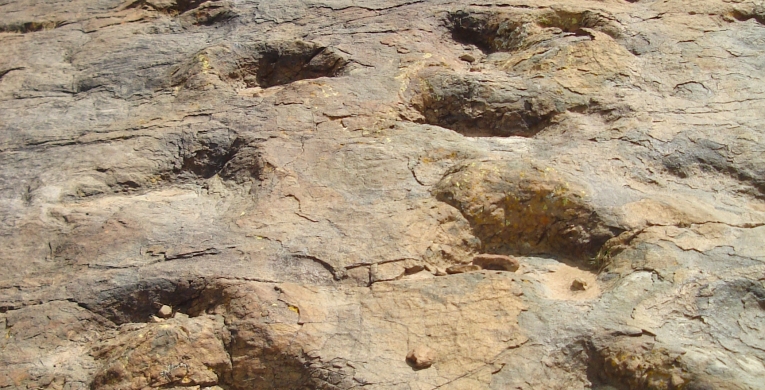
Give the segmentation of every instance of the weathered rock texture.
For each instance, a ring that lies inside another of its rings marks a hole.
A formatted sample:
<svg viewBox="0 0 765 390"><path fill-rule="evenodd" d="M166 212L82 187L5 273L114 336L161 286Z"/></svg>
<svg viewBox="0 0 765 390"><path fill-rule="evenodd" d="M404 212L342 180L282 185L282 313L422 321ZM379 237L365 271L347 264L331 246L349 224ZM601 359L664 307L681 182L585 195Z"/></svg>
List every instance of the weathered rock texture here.
<svg viewBox="0 0 765 390"><path fill-rule="evenodd" d="M5 389L557 389L765 389L765 7L761 1L733 0L622 1L438 0L22 0L0 1L0 388ZM472 262L480 254L510 256L507 264Z"/></svg>

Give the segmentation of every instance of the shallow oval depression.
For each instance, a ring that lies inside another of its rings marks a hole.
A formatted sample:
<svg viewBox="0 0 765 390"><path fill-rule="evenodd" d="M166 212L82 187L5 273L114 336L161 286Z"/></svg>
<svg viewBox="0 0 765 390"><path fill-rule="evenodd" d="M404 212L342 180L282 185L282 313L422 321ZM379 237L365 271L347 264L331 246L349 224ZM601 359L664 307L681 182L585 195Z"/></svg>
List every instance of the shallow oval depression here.
<svg viewBox="0 0 765 390"><path fill-rule="evenodd" d="M285 40L227 46L212 46L198 52L191 58L171 70L170 81L171 86L192 90L204 91L209 85L222 84L234 89L267 88L288 84L301 80L345 75L349 61L346 54L335 48L323 46L316 43L299 40Z"/></svg>
<svg viewBox="0 0 765 390"><path fill-rule="evenodd" d="M285 302L280 289L275 284L220 279L208 280L202 278L169 280L160 278L152 278L141 282L103 291L90 301L79 304L95 313L101 314L120 325L118 334L104 339L94 347L92 354L100 365L95 374L93 385L101 389L115 389L131 388L136 385L164 388L176 386L218 386L228 389L243 389L320 388L327 385L335 386L348 379L335 375L322 365L311 365L312 358L304 354L299 346L284 345L278 341L284 336L280 332L299 330L299 310ZM172 309L166 312L160 311L164 304Z"/></svg>
<svg viewBox="0 0 765 390"><path fill-rule="evenodd" d="M589 105L589 99L580 95L555 93L559 88L551 80L537 79L532 80L495 71L480 73L459 73L443 70L426 69L418 74L411 87L415 94L411 105L422 114L421 122L450 129L466 136L475 137L507 137L514 136L531 137L548 127L556 116L567 111L583 112Z"/></svg>
<svg viewBox="0 0 765 390"><path fill-rule="evenodd" d="M506 137L513 136L532 137L557 121L556 117L567 112L598 112L602 110L587 93L563 88L559 80L548 76L555 71L554 67L565 67L582 60L572 54L581 50L595 51L602 50L619 52L619 61L623 55L631 56L614 40L622 35L622 27L608 14L593 11L558 8L522 9L505 12L498 12L468 9L449 13L444 20L444 26L460 51L470 46L481 50L483 59L471 55L459 57L469 63L470 72L463 72L435 67L426 68L414 77L410 87L413 92L412 105L422 115L421 122L447 128L471 137ZM607 66L619 70L624 64L616 63ZM593 41L598 34L608 38ZM580 80L572 80L569 84L578 85ZM599 64L588 64L595 67Z"/></svg>
<svg viewBox="0 0 765 390"><path fill-rule="evenodd" d="M236 17L237 15L230 2L223 0L139 0L128 3L124 8L127 9L140 9L152 12L156 12L178 18L182 25L186 26L193 25L210 25L225 21Z"/></svg>

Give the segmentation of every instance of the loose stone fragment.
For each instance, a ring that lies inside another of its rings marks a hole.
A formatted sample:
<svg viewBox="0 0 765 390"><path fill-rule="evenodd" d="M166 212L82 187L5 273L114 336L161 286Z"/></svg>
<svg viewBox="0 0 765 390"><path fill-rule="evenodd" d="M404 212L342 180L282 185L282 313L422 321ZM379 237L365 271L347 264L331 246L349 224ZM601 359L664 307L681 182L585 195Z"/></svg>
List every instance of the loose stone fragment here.
<svg viewBox="0 0 765 390"><path fill-rule="evenodd" d="M515 272L519 269L520 263L516 258L508 256L489 254L481 254L473 257L473 264L478 266L483 269L490 270L495 270Z"/></svg>
<svg viewBox="0 0 765 390"><path fill-rule="evenodd" d="M588 289L589 287L587 281L584 280L580 278L576 278L572 283L571 288L572 291L584 291Z"/></svg>
<svg viewBox="0 0 765 390"><path fill-rule="evenodd" d="M464 61L470 63L472 63L476 61L475 57L469 54L464 54L459 57L459 58Z"/></svg>
<svg viewBox="0 0 765 390"><path fill-rule="evenodd" d="M417 346L408 353L406 359L409 364L415 368L420 369L427 368L431 366L435 361L437 357L435 351L428 347L423 345Z"/></svg>
<svg viewBox="0 0 765 390"><path fill-rule="evenodd" d="M677 374L673 374L670 379L670 383L673 387L678 388L679 388L685 384L684 380L681 376Z"/></svg>
<svg viewBox="0 0 765 390"><path fill-rule="evenodd" d="M173 312L171 307L167 305L164 305L159 309L158 313L158 317L163 318L168 318L172 317Z"/></svg>
<svg viewBox="0 0 765 390"><path fill-rule="evenodd" d="M461 264L459 265L455 265L447 268L446 271L447 274L455 274L471 272L478 271L482 269L481 267L473 264Z"/></svg>

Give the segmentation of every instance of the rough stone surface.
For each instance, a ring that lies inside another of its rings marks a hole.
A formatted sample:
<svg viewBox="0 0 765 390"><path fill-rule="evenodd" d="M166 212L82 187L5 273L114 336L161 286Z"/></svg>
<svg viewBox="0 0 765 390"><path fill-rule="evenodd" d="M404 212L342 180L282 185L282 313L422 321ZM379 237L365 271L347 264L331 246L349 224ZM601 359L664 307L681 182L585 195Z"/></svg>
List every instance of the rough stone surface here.
<svg viewBox="0 0 765 390"><path fill-rule="evenodd" d="M141 389L149 387L194 386L207 386L219 383L219 373L230 371L231 362L225 348L223 340L229 338L222 317L214 318L202 316L191 319L169 320L159 324L145 324L123 327L115 338L96 346L93 352L94 356L103 362L102 368L97 371L92 383L93 387L103 389Z"/></svg>
<svg viewBox="0 0 765 390"><path fill-rule="evenodd" d="M0 389L623 389L762 389L765 372L765 83L765 5L759 0L594 1L456 0L19 0L0 3ZM521 264L515 273L470 264L478 253L511 256ZM417 346L427 346L438 357L427 370L414 369L404 357ZM173 308L173 318L158 319L162 304ZM575 280L586 282L587 290L572 291Z"/></svg>

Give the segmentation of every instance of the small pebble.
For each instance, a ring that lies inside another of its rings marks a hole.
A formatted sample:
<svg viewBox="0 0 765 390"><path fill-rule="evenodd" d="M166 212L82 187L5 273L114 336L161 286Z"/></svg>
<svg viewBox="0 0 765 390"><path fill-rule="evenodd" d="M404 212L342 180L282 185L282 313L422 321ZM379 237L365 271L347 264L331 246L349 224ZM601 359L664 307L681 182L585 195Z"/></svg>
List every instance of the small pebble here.
<svg viewBox="0 0 765 390"><path fill-rule="evenodd" d="M470 63L472 63L476 61L475 57L470 54L464 54L459 57L459 58L464 61Z"/></svg>
<svg viewBox="0 0 765 390"><path fill-rule="evenodd" d="M584 291L588 289L589 288L588 283L584 280L580 278L576 278L572 283L571 288L572 291Z"/></svg>
<svg viewBox="0 0 765 390"><path fill-rule="evenodd" d="M172 307L171 307L167 305L163 305L159 310L157 314L159 318L164 318L166 319L172 317L173 312Z"/></svg>
<svg viewBox="0 0 765 390"><path fill-rule="evenodd" d="M409 364L415 368L420 369L427 368L431 366L435 361L437 357L435 351L428 347L423 345L419 345L414 348L407 354L406 359Z"/></svg>

